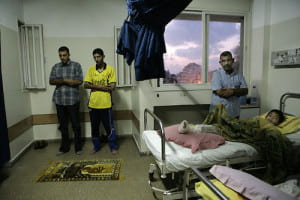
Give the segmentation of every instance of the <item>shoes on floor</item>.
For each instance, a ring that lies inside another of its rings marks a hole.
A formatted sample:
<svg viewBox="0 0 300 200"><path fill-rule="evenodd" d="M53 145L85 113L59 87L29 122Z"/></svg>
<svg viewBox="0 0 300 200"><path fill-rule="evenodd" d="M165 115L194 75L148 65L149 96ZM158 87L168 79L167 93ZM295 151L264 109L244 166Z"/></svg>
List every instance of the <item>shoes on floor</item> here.
<svg viewBox="0 0 300 200"><path fill-rule="evenodd" d="M56 154L56 156L59 156L64 154L68 152L58 151Z"/></svg>
<svg viewBox="0 0 300 200"><path fill-rule="evenodd" d="M92 154L94 154L98 152L98 151L93 150L89 153Z"/></svg>
<svg viewBox="0 0 300 200"><path fill-rule="evenodd" d="M118 151L117 150L113 150L110 152L114 155L117 155L118 153Z"/></svg>
<svg viewBox="0 0 300 200"><path fill-rule="evenodd" d="M76 155L80 155L83 154L83 151L81 150L77 151L76 150Z"/></svg>
<svg viewBox="0 0 300 200"><path fill-rule="evenodd" d="M45 148L48 144L49 143L45 140L38 140L33 143L34 149L41 149Z"/></svg>

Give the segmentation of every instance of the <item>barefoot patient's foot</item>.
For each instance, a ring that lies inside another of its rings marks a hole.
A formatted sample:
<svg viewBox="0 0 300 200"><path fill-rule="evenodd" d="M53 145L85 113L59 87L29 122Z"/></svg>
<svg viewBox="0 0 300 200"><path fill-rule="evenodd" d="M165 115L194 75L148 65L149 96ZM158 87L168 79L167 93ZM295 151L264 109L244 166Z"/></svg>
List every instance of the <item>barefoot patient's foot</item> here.
<svg viewBox="0 0 300 200"><path fill-rule="evenodd" d="M118 153L118 151L117 150L113 150L110 152L114 155L117 155Z"/></svg>
<svg viewBox="0 0 300 200"><path fill-rule="evenodd" d="M90 154L94 154L98 152L94 150L94 149L90 151Z"/></svg>
<svg viewBox="0 0 300 200"><path fill-rule="evenodd" d="M178 128L179 133L184 134L186 134L188 131L188 122L189 121L183 120L180 124Z"/></svg>
<svg viewBox="0 0 300 200"><path fill-rule="evenodd" d="M182 124L183 123L182 125L185 130L188 126L188 121L184 120L183 120Z"/></svg>

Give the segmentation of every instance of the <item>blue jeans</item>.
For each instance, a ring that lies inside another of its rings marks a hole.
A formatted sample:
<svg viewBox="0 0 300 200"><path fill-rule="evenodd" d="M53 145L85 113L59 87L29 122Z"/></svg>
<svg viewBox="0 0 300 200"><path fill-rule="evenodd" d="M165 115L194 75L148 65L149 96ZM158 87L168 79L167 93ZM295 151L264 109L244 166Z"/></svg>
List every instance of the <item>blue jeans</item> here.
<svg viewBox="0 0 300 200"><path fill-rule="evenodd" d="M116 133L114 125L113 117L112 112L112 108L104 109L97 109L89 108L89 112L91 124L92 134L92 139L94 147L94 151L99 151L101 143L100 138L100 132L99 127L100 129L100 123L102 122L108 138L108 142L111 150L116 150L118 149Z"/></svg>

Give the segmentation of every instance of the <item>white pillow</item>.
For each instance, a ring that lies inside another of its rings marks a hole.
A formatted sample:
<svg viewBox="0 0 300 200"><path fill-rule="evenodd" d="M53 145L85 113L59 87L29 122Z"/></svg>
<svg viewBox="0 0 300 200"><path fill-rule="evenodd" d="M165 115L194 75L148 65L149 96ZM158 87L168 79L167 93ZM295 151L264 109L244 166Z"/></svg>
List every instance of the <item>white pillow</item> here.
<svg viewBox="0 0 300 200"><path fill-rule="evenodd" d="M215 165L208 171L224 184L228 187L232 189L237 192L243 196L252 200L294 200L294 198L282 192L276 188L269 184L247 173L241 171L227 167L218 165Z"/></svg>

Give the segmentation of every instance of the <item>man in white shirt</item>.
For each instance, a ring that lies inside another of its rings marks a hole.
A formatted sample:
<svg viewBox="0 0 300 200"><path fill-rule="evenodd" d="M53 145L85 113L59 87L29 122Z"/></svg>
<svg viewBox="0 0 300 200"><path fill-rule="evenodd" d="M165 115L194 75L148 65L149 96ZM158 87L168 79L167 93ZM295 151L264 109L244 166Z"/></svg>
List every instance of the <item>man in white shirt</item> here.
<svg viewBox="0 0 300 200"><path fill-rule="evenodd" d="M211 110L215 104L224 104L225 107L228 113L231 117L239 118L240 114L240 96L244 96L248 94L248 88L244 78L242 74L238 72L235 72L232 66L234 62L234 58L232 56L231 52L225 51L220 54L220 60L219 62L222 68L214 72L213 75L211 84L212 90L212 99L210 109Z"/></svg>

